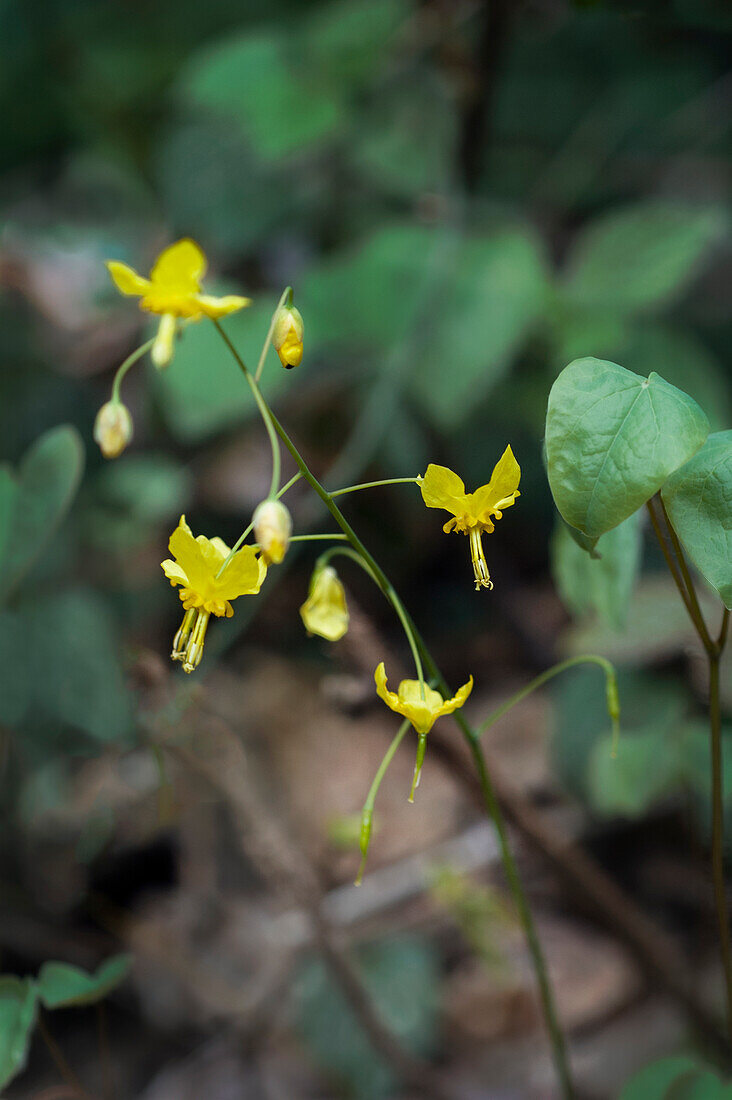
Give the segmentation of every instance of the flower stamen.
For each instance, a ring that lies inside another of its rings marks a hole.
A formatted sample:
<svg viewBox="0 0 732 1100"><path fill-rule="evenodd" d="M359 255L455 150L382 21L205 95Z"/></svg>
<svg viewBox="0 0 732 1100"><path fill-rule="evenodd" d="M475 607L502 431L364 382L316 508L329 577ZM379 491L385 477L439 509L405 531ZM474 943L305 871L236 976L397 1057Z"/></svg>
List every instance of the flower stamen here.
<svg viewBox="0 0 732 1100"><path fill-rule="evenodd" d="M188 640L196 618L198 613L198 609L194 608L187 611L183 619L181 626L175 636L173 642L171 654L171 659L175 661L183 661L185 657Z"/></svg>
<svg viewBox="0 0 732 1100"><path fill-rule="evenodd" d="M494 588L491 580L483 550L481 536L481 532L479 527L475 526L470 528L469 532L471 556L474 571L475 585L476 590L480 590L481 586L490 589Z"/></svg>
<svg viewBox="0 0 732 1100"><path fill-rule="evenodd" d="M202 657L206 632L211 613L204 611L198 611L194 626L191 633L185 653L185 657L182 670L187 673L193 672L200 662Z"/></svg>

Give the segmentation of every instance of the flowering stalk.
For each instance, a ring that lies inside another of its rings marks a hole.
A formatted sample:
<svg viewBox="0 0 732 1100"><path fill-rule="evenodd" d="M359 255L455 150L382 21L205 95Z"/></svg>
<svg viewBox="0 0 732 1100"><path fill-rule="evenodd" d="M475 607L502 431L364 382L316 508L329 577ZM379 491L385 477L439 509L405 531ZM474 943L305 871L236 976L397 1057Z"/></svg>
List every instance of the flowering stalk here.
<svg viewBox="0 0 732 1100"><path fill-rule="evenodd" d="M704 618L680 541L674 529L662 500L660 499L663 520L671 543L670 549L665 539L652 500L647 501L647 507L655 534L670 572L706 653L709 672L709 704L712 816L712 871L720 947L725 981L726 1013L728 1035L732 1043L732 949L725 877L723 772L719 673L721 657L728 639L730 611L724 608L719 634L716 639L712 638Z"/></svg>
<svg viewBox="0 0 732 1100"><path fill-rule="evenodd" d="M554 1060L564 1100L572 1100L574 1095L564 1039L557 1015L546 966L528 901L523 889L515 860L509 846L504 819L495 795L477 732L467 722L461 713L457 712L454 717L470 747L477 768L485 806L495 826L507 881L526 937L539 990L542 1008L552 1047ZM333 497L321 484L309 468L284 428L266 404L257 384L241 357L219 324L214 322L221 335L249 384L269 432L273 429L295 461L302 475L325 505L356 552L368 566L377 585L397 613L409 640L423 687L422 658L444 696L449 698L450 692L437 666L387 576L361 541L338 507Z"/></svg>

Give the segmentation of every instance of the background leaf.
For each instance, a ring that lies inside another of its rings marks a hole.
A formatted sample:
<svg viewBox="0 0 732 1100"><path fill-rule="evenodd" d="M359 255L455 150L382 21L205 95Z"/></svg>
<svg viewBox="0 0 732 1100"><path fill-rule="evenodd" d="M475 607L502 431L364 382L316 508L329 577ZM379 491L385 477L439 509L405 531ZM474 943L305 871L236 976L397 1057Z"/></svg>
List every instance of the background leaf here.
<svg viewBox="0 0 732 1100"><path fill-rule="evenodd" d="M688 206L655 199L607 213L586 228L576 242L567 264L564 291L573 301L597 305L606 310L634 311L659 305L680 292L697 271L707 250L717 240L724 225L724 216L720 209Z"/></svg>
<svg viewBox="0 0 732 1100"><path fill-rule="evenodd" d="M556 527L551 546L552 570L559 594L568 610L579 617L595 611L611 628L622 629L625 624L629 603L639 569L641 548L640 527L641 512L638 512L601 537L596 546L597 557L593 557L578 545L566 524L560 522Z"/></svg>
<svg viewBox="0 0 732 1100"><path fill-rule="evenodd" d="M711 434L704 445L690 461L672 475L662 489L662 497L675 530L696 567L717 592L727 608L732 609L732 430Z"/></svg>
<svg viewBox="0 0 732 1100"><path fill-rule="evenodd" d="M570 363L557 378L550 392L546 424L547 473L555 502L565 521L590 536L598 536L618 525L646 502L658 490L669 475L700 449L709 431L708 420L696 402L655 374L646 379L608 361L586 358Z"/></svg>
<svg viewBox="0 0 732 1100"><path fill-rule="evenodd" d="M0 980L0 1088L4 1088L25 1066L33 1028L36 1020L37 1004L37 994L35 983L30 979L23 980L10 976L2 976Z"/></svg>
<svg viewBox="0 0 732 1100"><path fill-rule="evenodd" d="M41 436L23 458L16 477L17 487L11 524L6 541L3 568L0 578L0 596L7 596L41 554L68 510L77 490L84 464L83 444L77 430L67 425L53 429Z"/></svg>
<svg viewBox="0 0 732 1100"><path fill-rule="evenodd" d="M339 990L335 989L321 962L310 962L302 971L298 996L298 1029L316 1059L347 1086L350 1095L365 1100L386 1096L394 1085L391 1071L377 1058ZM423 1054L430 1049L435 1037L436 1017L435 991L438 978L435 955L424 941L411 937L371 944L362 948L354 957L364 984L377 1002L386 1024L408 1047Z"/></svg>
<svg viewBox="0 0 732 1100"><path fill-rule="evenodd" d="M38 976L38 995L45 1008L52 1009L93 1004L101 1000L128 976L132 960L129 954L119 954L104 961L93 975L79 968L65 963L49 961L43 964Z"/></svg>

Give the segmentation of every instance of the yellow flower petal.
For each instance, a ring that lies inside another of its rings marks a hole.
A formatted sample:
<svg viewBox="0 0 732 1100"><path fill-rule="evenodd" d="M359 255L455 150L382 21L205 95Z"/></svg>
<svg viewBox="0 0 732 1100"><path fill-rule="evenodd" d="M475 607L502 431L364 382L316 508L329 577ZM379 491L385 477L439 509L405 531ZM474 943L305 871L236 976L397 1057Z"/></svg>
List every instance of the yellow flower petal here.
<svg viewBox="0 0 732 1100"><path fill-rule="evenodd" d="M432 508L441 508L456 514L464 510L465 504L465 485L461 478L448 468L434 464L429 464L425 475L417 479L425 505Z"/></svg>
<svg viewBox="0 0 732 1100"><path fill-rule="evenodd" d="M158 258L151 272L151 282L161 286L196 292L207 267L205 255L198 245L190 239L182 239L164 250Z"/></svg>
<svg viewBox="0 0 732 1100"><path fill-rule="evenodd" d="M263 582L266 577L267 569L263 560L251 546L245 546L235 554L216 583L218 591L223 599L233 600L243 595L254 594L258 593Z"/></svg>
<svg viewBox="0 0 732 1100"><path fill-rule="evenodd" d="M211 319L217 319L237 311L250 305L252 300L246 297L231 295L219 297L197 294L196 301L201 313Z"/></svg>
<svg viewBox="0 0 732 1100"><path fill-rule="evenodd" d="M451 713L463 706L472 691L474 683L472 675L470 676L469 681L458 689L454 697L443 702L439 709L439 716L443 716Z"/></svg>
<svg viewBox="0 0 732 1100"><path fill-rule="evenodd" d="M122 294L138 296L144 295L150 289L150 281L139 275L132 267L121 262L115 261L106 261L107 268L117 288Z"/></svg>
<svg viewBox="0 0 732 1100"><path fill-rule="evenodd" d="M374 675L377 694L392 710L398 711L399 707L399 703L398 696L387 688L387 677L384 662L381 662L376 669Z"/></svg>
<svg viewBox="0 0 732 1100"><path fill-rule="evenodd" d="M207 588L211 575L211 571L205 560L201 546L193 536L190 529L182 516L179 525L170 537L169 550L188 578L188 586L197 591L201 591Z"/></svg>
<svg viewBox="0 0 732 1100"><path fill-rule="evenodd" d="M181 566L171 559L166 559L161 564L163 571L173 585L180 584L188 587L190 583L187 575Z"/></svg>
<svg viewBox="0 0 732 1100"><path fill-rule="evenodd" d="M472 494L472 506L477 518L495 516L500 519L502 510L513 504L515 499L519 495L518 488L521 473L519 465L509 444L494 469L490 481Z"/></svg>
<svg viewBox="0 0 732 1100"><path fill-rule="evenodd" d="M330 641L336 641L343 637L348 630L349 616L344 588L335 570L327 564L316 571L311 580L310 589L307 600L300 606L300 615L309 634L315 634Z"/></svg>

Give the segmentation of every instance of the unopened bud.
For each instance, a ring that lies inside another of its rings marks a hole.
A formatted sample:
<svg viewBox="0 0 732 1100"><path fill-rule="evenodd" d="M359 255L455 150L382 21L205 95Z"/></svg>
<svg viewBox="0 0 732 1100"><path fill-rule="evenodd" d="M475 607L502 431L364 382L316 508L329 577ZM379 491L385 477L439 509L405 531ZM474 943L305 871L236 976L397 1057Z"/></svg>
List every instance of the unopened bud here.
<svg viewBox="0 0 732 1100"><path fill-rule="evenodd" d="M105 458L115 458L120 455L132 438L133 434L133 424L131 416L126 406L118 401L109 401L99 409L95 421L93 435Z"/></svg>
<svg viewBox="0 0 732 1100"><path fill-rule="evenodd" d="M279 564L283 559L288 547L292 529L292 521L288 510L281 502L273 500L265 500L258 505L253 515L253 522L255 538L266 564Z"/></svg>
<svg viewBox="0 0 732 1100"><path fill-rule="evenodd" d="M298 308L287 306L281 306L277 313L273 329L272 342L283 366L288 369L298 366L302 360L303 350L304 322Z"/></svg>
<svg viewBox="0 0 732 1100"><path fill-rule="evenodd" d="M311 580L308 598L300 609L300 614L308 633L317 635L331 641L336 641L343 637L348 630L349 616L344 588L335 570L329 564L315 570Z"/></svg>

